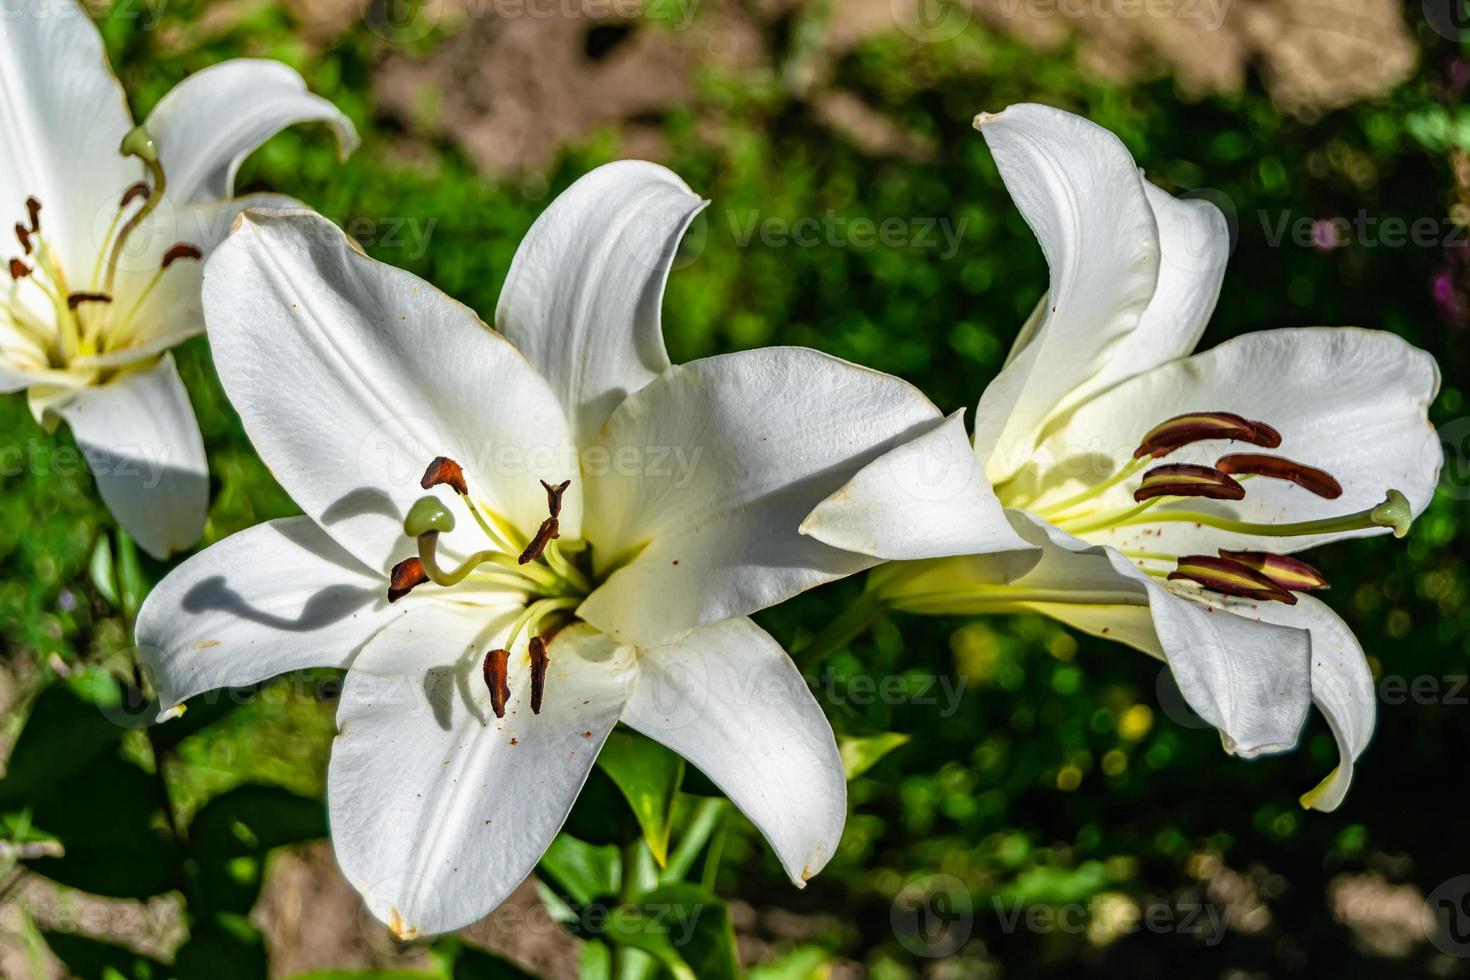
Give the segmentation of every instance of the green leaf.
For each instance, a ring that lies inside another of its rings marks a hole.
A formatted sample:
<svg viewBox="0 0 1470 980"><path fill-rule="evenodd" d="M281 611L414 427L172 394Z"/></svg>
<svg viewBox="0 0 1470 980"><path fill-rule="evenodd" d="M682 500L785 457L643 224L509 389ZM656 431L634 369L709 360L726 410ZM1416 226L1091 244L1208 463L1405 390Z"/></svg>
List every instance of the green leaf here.
<svg viewBox="0 0 1470 980"><path fill-rule="evenodd" d="M739 975L734 934L727 906L711 893L696 885L681 883L659 887L640 896L635 903L620 906L608 917L606 938L618 944L643 951L653 956L679 980L696 977L702 980L735 980Z"/></svg>
<svg viewBox="0 0 1470 980"><path fill-rule="evenodd" d="M851 781L864 773L889 753L907 743L911 737L905 734L894 732L884 732L875 735L867 736L843 736L838 739L840 754L847 780Z"/></svg>
<svg viewBox="0 0 1470 980"><path fill-rule="evenodd" d="M816 946L803 946L792 950L780 956L773 961L753 968L747 974L749 980L808 980L825 975L825 968L831 958L829 951Z"/></svg>
<svg viewBox="0 0 1470 980"><path fill-rule="evenodd" d="M464 947L455 960L452 975L453 980L534 980L534 976L504 958L479 949Z"/></svg>
<svg viewBox="0 0 1470 980"><path fill-rule="evenodd" d="M640 835L640 828L630 808L625 804L623 795L611 778L601 768L593 767L563 827L563 831L582 841L595 844L611 844L619 847Z"/></svg>
<svg viewBox="0 0 1470 980"><path fill-rule="evenodd" d="M603 897L617 894L621 888L622 874L622 859L618 848L611 845L600 846L589 844L562 833L556 837L541 859L540 868L544 875L550 876L574 902L580 905L588 905Z"/></svg>
<svg viewBox="0 0 1470 980"><path fill-rule="evenodd" d="M189 851L198 866L198 879L204 899L211 911L230 911L245 915L254 904L259 890L266 855L272 848L322 837L328 833L323 803L275 787L247 785L218 796L197 813L188 830Z"/></svg>
<svg viewBox="0 0 1470 980"><path fill-rule="evenodd" d="M105 534L98 537L90 558L88 571L93 584L104 599L115 608L120 608L120 604L116 581L114 557L110 538Z"/></svg>
<svg viewBox="0 0 1470 980"><path fill-rule="evenodd" d="M580 980L612 980L612 960L611 951L607 945L597 940L589 940L584 945L579 959L578 974Z"/></svg>
<svg viewBox="0 0 1470 980"><path fill-rule="evenodd" d="M80 980L114 980L119 976L128 980L162 980L170 975L169 969L157 961L126 948L69 932L44 932L43 936L51 950L66 966L68 974Z"/></svg>
<svg viewBox="0 0 1470 980"><path fill-rule="evenodd" d="M142 569L136 547L130 536L119 528L117 532L116 564L117 588L121 608L128 623L133 624L150 587Z"/></svg>
<svg viewBox="0 0 1470 980"><path fill-rule="evenodd" d="M99 756L36 802L32 812L35 825L59 838L66 851L60 858L41 858L29 864L34 870L69 886L102 895L144 899L179 885L177 851L167 835L154 777L114 754Z"/></svg>
<svg viewBox="0 0 1470 980"><path fill-rule="evenodd" d="M61 783L119 742L124 730L109 720L94 706L80 699L64 684L52 684L38 696L8 761L4 779L0 783L0 809L35 803L56 791Z"/></svg>
<svg viewBox="0 0 1470 980"><path fill-rule="evenodd" d="M663 746L639 734L619 729L611 733L598 758L598 765L619 788L638 821L650 851L661 867L666 864L674 804L684 773L684 760Z"/></svg>

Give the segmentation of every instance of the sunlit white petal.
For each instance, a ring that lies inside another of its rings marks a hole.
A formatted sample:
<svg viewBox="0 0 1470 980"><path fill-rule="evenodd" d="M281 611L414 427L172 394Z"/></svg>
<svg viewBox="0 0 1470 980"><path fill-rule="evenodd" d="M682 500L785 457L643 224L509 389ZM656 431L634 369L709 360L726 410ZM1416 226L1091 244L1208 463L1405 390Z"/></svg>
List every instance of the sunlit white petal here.
<svg viewBox="0 0 1470 980"><path fill-rule="evenodd" d="M639 679L621 720L679 753L705 773L765 835L794 883L801 887L825 865L836 849L846 817L846 780L832 730L797 667L776 641L748 619L734 619L698 628L673 644L639 651Z"/></svg>
<svg viewBox="0 0 1470 980"><path fill-rule="evenodd" d="M494 717L480 662L506 623L479 609L429 602L390 624L357 657L344 685L328 778L328 799L333 843L340 867L374 914L401 939L449 931L476 921L500 903L532 869L561 826L630 693L637 671L631 652L585 626L571 626L553 641L541 714L532 714L528 705L528 671L523 653L511 670L511 698L503 720Z"/></svg>
<svg viewBox="0 0 1470 980"><path fill-rule="evenodd" d="M152 368L125 374L104 385L82 389L55 410L65 418L96 479L103 500L122 525L147 552L161 559L188 549L198 540L204 525L208 501L208 472L203 443L189 398L170 354L164 356Z"/></svg>
<svg viewBox="0 0 1470 980"><path fill-rule="evenodd" d="M332 126L343 158L355 149L359 141L351 121L329 101L308 91L306 83L293 68L273 60L239 59L218 63L186 77L160 100L143 124L157 145L167 178L169 199L179 207L231 198L235 175L244 158L281 130L302 122L322 122Z"/></svg>
<svg viewBox="0 0 1470 980"><path fill-rule="evenodd" d="M406 554L402 521L409 505L424 494L418 483L429 461L442 454L462 463L477 495L528 534L546 515L546 497L537 479L560 481L575 474L576 458L567 421L550 387L508 342L481 323L472 312L414 275L363 256L326 218L303 212L246 212L239 229L213 256L205 273L204 303L217 369L255 447L299 506L364 563L384 570ZM575 538L580 530L580 488L574 480L562 517L564 535ZM467 521L458 533L474 534Z"/></svg>
<svg viewBox="0 0 1470 980"><path fill-rule="evenodd" d="M640 389L669 365L662 334L660 315L664 286L682 235L705 203L667 168L641 161L621 161L598 168L575 182L542 213L520 244L498 301L496 326L532 361L563 401L580 442L590 442L605 419L627 395Z"/></svg>
<svg viewBox="0 0 1470 980"><path fill-rule="evenodd" d="M796 532L813 507L888 449L933 427L940 414L917 389L898 379L803 348L771 348L714 357L671 368L617 408L583 459L587 490L587 531L599 562L618 568L580 607L578 615L616 637L648 647L660 644L697 625L747 614L817 585L869 567L874 559L835 548Z"/></svg>
<svg viewBox="0 0 1470 980"><path fill-rule="evenodd" d="M993 481L999 482L1024 463L1046 420L1061 414L1098 389L1098 378L1116 344L1137 326L1155 291L1159 272L1159 235L1141 178L1127 149L1112 133L1080 117L1044 105L1022 104L976 119L1014 201L1041 244L1052 274L1047 307L1032 337L986 391L977 413L975 444Z"/></svg>

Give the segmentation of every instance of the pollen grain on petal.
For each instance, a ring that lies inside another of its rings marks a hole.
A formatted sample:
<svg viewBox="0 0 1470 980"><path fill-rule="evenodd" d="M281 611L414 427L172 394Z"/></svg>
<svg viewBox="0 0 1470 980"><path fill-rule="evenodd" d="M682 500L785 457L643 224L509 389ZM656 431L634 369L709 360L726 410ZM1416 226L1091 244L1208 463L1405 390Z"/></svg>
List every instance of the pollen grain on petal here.
<svg viewBox="0 0 1470 980"><path fill-rule="evenodd" d="M1335 499L1341 496L1343 491L1341 484L1330 474L1322 470L1286 458L1264 454L1244 453L1226 455L1217 461L1216 466L1220 471L1230 474L1262 476L1289 481L1327 499Z"/></svg>
<svg viewBox="0 0 1470 980"><path fill-rule="evenodd" d="M1245 489L1229 475L1216 468L1193 464L1165 464L1146 471L1134 496L1134 501L1141 502L1160 496L1176 496L1203 497L1212 499L1241 500L1245 495Z"/></svg>
<svg viewBox="0 0 1470 980"><path fill-rule="evenodd" d="M504 718L509 695L508 674L509 651L503 648L496 648L486 654L483 665L483 676L491 697L492 709L497 718Z"/></svg>
<svg viewBox="0 0 1470 980"><path fill-rule="evenodd" d="M420 484L422 489L428 490L440 485L447 485L461 496L469 494L468 488L461 465L449 457L439 456L430 463L423 476Z"/></svg>
<svg viewBox="0 0 1470 980"><path fill-rule="evenodd" d="M390 586L388 592L388 601L393 604L408 594L415 588L428 582L429 578L419 557L411 557L396 564L390 574Z"/></svg>

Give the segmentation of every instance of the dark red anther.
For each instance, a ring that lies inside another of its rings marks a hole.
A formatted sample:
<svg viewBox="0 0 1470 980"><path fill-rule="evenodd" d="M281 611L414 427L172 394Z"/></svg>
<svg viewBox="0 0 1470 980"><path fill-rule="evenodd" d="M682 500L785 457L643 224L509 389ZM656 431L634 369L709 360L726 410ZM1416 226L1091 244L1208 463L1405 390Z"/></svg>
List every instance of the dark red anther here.
<svg viewBox="0 0 1470 980"><path fill-rule="evenodd" d="M544 520L530 543L517 559L519 565L523 565L535 560L541 556L551 541L559 538L559 519L553 516Z"/></svg>
<svg viewBox="0 0 1470 980"><path fill-rule="evenodd" d="M483 667L484 679L491 696L492 709L497 718L504 718L509 695L508 678L508 668L509 650L498 648L488 652L485 657Z"/></svg>
<svg viewBox="0 0 1470 980"><path fill-rule="evenodd" d="M67 300L68 309L75 311L82 303L112 303L112 297L106 293L96 292L75 292L68 295Z"/></svg>
<svg viewBox="0 0 1470 980"><path fill-rule="evenodd" d="M126 208L134 200L140 198L146 200L151 196L152 190L146 181L138 181L127 188L121 198L119 206L119 210Z"/></svg>
<svg viewBox="0 0 1470 980"><path fill-rule="evenodd" d="M430 463L421 480L422 489L428 490L440 485L449 485L457 494L468 495L468 489L462 467L454 460L444 456L438 456Z"/></svg>
<svg viewBox="0 0 1470 980"><path fill-rule="evenodd" d="M1223 472L1234 474L1251 474L1289 481L1327 499L1336 499L1344 492L1339 482L1327 472L1286 458L1260 454L1229 454L1218 460L1216 466Z"/></svg>
<svg viewBox="0 0 1470 980"><path fill-rule="evenodd" d="M1311 565L1293 557L1271 553L1248 551L1235 551L1222 549L1218 552L1222 557L1238 562L1265 575L1282 588L1294 591L1307 591L1326 588L1330 585L1324 575Z"/></svg>
<svg viewBox="0 0 1470 980"><path fill-rule="evenodd" d="M1271 426L1228 412L1199 412L1176 416L1157 425L1147 433L1133 454L1134 459L1148 456L1159 458L1193 442L1218 439L1229 439L1270 447L1280 444L1280 436Z"/></svg>
<svg viewBox="0 0 1470 980"><path fill-rule="evenodd" d="M1264 574L1238 561L1224 557L1193 555L1179 558L1176 569L1167 576L1169 580L1188 580L1222 594L1264 601L1277 601L1294 606L1297 598Z"/></svg>
<svg viewBox="0 0 1470 980"><path fill-rule="evenodd" d="M540 636L533 636L529 642L531 682L531 694L530 701L531 709L534 714L540 714L549 659L545 640Z"/></svg>
<svg viewBox="0 0 1470 980"><path fill-rule="evenodd" d="M31 274L31 270L22 260L12 257L9 261L9 270L10 274L14 280L18 280Z"/></svg>
<svg viewBox="0 0 1470 980"><path fill-rule="evenodd" d="M23 247L24 254L29 255L32 251L31 234L24 224L17 222L15 225L15 231L19 244Z"/></svg>
<svg viewBox="0 0 1470 980"><path fill-rule="evenodd" d="M160 267L167 270L175 261L184 260L200 261L203 257L202 250L192 244L184 243L177 243L169 248L165 253Z"/></svg>
<svg viewBox="0 0 1470 980"><path fill-rule="evenodd" d="M415 588L428 582L429 578L420 559L416 557L411 557L396 564L390 574L390 585L388 593L389 602L394 603L408 594Z"/></svg>
<svg viewBox="0 0 1470 980"><path fill-rule="evenodd" d="M1212 467L1193 464L1165 464L1147 471L1134 495L1135 501L1140 502L1159 496L1186 496L1216 499L1239 500L1245 496L1245 490L1238 482L1223 472Z"/></svg>
<svg viewBox="0 0 1470 980"><path fill-rule="evenodd" d="M554 487L542 479L541 484L547 493L549 514L553 518L559 518L562 507L562 498L571 481L567 480Z"/></svg>
<svg viewBox="0 0 1470 980"><path fill-rule="evenodd" d="M1267 424L1258 420L1252 420L1251 424L1256 432L1256 438L1251 442L1265 448L1276 448L1280 446L1282 438L1278 430Z"/></svg>
<svg viewBox="0 0 1470 980"><path fill-rule="evenodd" d="M40 231L40 221L41 203L33 196L27 198L26 204L30 225L30 233L35 234Z"/></svg>

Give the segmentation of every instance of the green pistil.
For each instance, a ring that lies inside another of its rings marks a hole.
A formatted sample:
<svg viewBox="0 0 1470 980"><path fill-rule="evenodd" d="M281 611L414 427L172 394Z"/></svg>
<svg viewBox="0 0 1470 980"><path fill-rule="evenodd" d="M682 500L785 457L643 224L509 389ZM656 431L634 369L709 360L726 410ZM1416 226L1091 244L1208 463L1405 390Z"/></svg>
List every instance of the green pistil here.
<svg viewBox="0 0 1470 980"><path fill-rule="evenodd" d="M1389 490L1385 500L1374 507L1345 516L1279 524L1265 524L1241 521L1212 514L1186 511L1166 511L1146 516L1135 514L1092 527L1072 529L1072 533L1114 527L1171 522L1194 523L1236 533L1274 537L1293 537L1390 527L1397 539L1407 534L1413 519L1410 505L1402 493L1396 490Z"/></svg>

